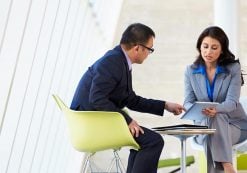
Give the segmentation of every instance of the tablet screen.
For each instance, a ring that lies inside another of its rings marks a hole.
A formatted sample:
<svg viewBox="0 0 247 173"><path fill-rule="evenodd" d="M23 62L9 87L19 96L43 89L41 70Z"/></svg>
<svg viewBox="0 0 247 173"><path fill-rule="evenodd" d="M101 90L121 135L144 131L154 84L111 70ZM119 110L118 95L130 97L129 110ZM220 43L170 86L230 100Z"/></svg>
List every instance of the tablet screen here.
<svg viewBox="0 0 247 173"><path fill-rule="evenodd" d="M208 116L206 116L202 113L202 109L209 107L217 107L215 106L219 104L220 103L214 102L195 102L184 114L181 118L182 119L197 120L201 120L207 117Z"/></svg>

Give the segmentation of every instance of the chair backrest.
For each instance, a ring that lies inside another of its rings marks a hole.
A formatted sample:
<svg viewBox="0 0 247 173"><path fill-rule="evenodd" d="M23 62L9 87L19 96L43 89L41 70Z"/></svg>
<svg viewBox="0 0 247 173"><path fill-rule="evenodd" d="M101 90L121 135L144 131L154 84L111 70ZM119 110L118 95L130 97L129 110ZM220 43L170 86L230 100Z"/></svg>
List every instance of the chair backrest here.
<svg viewBox="0 0 247 173"><path fill-rule="evenodd" d="M235 144L233 147L233 151L242 153L246 153L247 151L247 138L246 140L241 142L242 143ZM241 98L240 96L240 102L247 116L247 98L246 96L242 96Z"/></svg>
<svg viewBox="0 0 247 173"><path fill-rule="evenodd" d="M61 110L65 116L66 122L73 147L79 151L85 152L89 152L93 153L99 151L110 149L118 149L122 147L127 146L132 147L138 149L140 148L134 139L130 132L126 122L124 118L120 113L116 112L92 111L75 111L68 108L64 102L56 95L52 95Z"/></svg>

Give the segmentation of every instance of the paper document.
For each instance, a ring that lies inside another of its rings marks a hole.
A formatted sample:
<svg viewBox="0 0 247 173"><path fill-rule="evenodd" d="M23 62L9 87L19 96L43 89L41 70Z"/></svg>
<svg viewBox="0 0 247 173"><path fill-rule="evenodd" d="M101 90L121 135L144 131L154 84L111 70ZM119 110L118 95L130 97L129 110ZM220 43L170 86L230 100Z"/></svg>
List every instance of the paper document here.
<svg viewBox="0 0 247 173"><path fill-rule="evenodd" d="M181 118L181 119L196 120L200 120L200 121L205 118L208 117L202 113L202 111L204 108L211 107L217 107L215 106L219 104L220 103L214 102L195 102L184 114Z"/></svg>
<svg viewBox="0 0 247 173"><path fill-rule="evenodd" d="M151 128L156 131L172 130L178 130L193 129L208 129L208 126L199 125L187 124L177 124L179 125L165 126L161 127L157 127Z"/></svg>

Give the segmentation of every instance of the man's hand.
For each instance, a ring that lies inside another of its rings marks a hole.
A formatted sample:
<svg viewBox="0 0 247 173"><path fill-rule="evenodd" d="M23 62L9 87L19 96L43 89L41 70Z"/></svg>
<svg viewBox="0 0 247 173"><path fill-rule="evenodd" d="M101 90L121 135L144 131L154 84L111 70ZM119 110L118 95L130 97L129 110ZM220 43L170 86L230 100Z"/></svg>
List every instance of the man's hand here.
<svg viewBox="0 0 247 173"><path fill-rule="evenodd" d="M128 126L130 131L132 135L133 136L138 137L140 133L143 134L144 134L144 131L143 130L138 124L135 120L132 120L130 124Z"/></svg>
<svg viewBox="0 0 247 173"><path fill-rule="evenodd" d="M176 103L168 102L166 102L165 107L166 110L174 114L174 115L178 115L182 113L183 109L185 112L185 108L183 106Z"/></svg>

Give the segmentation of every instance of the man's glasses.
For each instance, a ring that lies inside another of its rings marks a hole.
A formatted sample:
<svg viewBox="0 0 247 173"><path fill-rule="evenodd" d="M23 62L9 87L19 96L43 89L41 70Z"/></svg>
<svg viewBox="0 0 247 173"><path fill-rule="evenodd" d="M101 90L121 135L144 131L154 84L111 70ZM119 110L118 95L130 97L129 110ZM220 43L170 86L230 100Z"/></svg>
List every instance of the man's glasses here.
<svg viewBox="0 0 247 173"><path fill-rule="evenodd" d="M154 48L151 48L146 46L142 44L138 44L141 46L147 49L148 49L148 50L150 54L154 52Z"/></svg>

